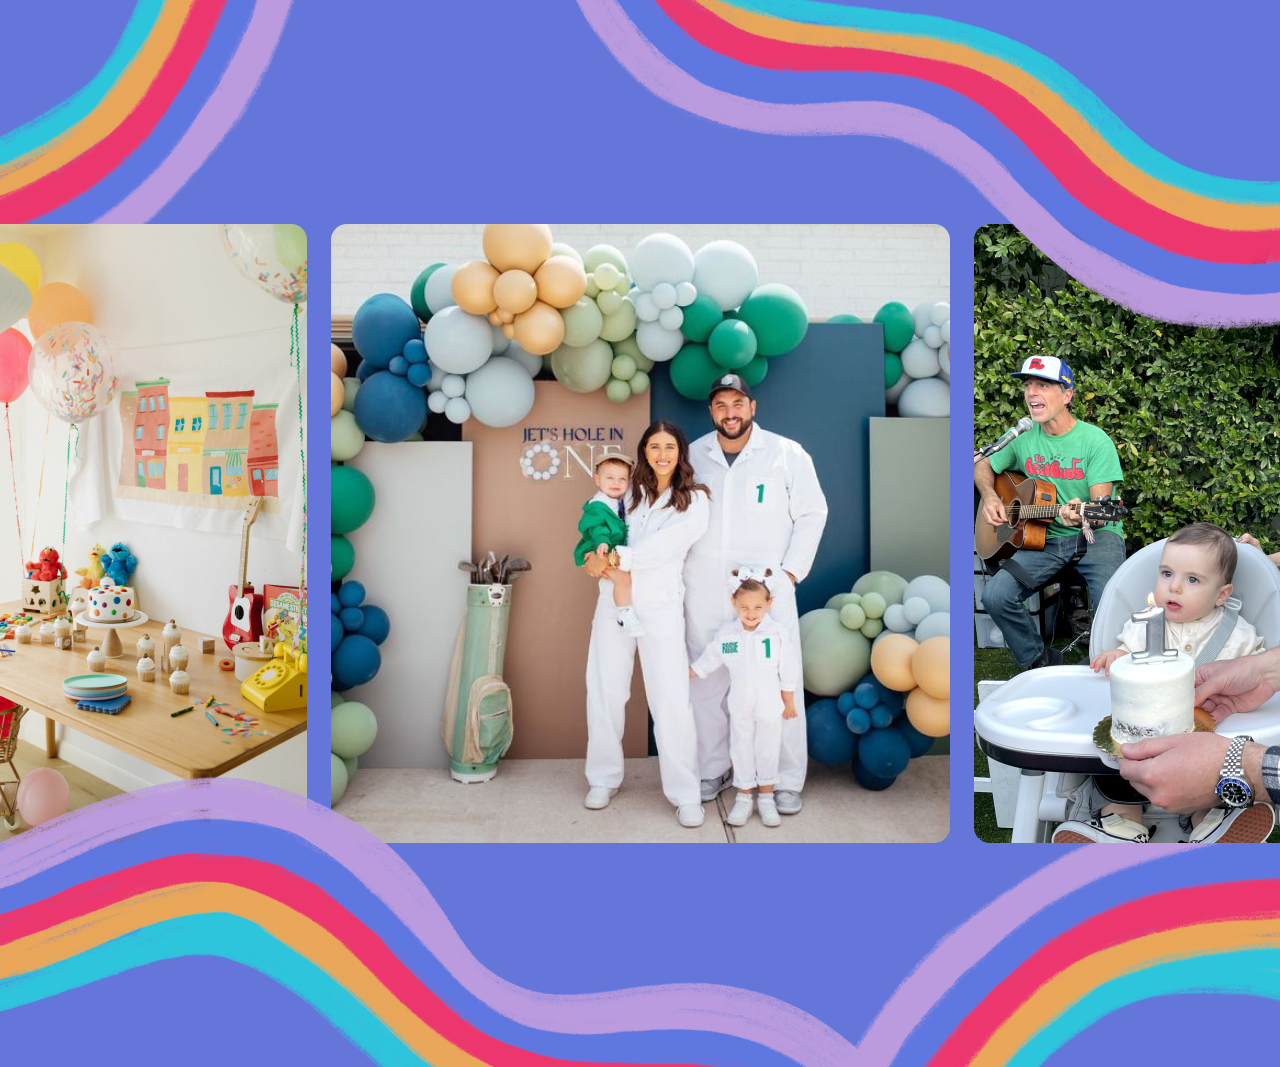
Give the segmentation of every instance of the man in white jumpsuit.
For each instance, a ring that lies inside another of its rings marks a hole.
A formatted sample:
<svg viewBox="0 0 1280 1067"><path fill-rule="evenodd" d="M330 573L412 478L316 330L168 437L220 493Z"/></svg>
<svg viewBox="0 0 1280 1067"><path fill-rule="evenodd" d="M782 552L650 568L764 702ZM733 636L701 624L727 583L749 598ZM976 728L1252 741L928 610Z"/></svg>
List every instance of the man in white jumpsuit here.
<svg viewBox="0 0 1280 1067"><path fill-rule="evenodd" d="M770 568L784 577L775 583L771 616L790 636L798 649L800 637L794 587L809 574L826 522L827 506L811 459L799 444L753 424L757 406L744 379L734 373L718 378L710 397L710 416L717 430L692 443L689 454L697 480L711 489L710 521L707 531L692 547L685 565L686 638L692 662L703 650L716 632L734 616L727 587L733 567ZM702 800L711 800L731 784L727 671L722 669L689 683L696 729ZM794 698L799 715L784 722L776 804L781 814L798 814L807 767L807 738L802 687Z"/></svg>

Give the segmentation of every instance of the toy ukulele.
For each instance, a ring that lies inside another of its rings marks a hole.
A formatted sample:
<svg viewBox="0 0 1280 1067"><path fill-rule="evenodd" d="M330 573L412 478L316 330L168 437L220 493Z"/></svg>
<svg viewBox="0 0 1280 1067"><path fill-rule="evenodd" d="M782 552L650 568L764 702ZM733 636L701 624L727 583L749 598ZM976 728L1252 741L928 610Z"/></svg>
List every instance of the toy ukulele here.
<svg viewBox="0 0 1280 1067"><path fill-rule="evenodd" d="M262 617L264 605L264 595L254 592L253 586L246 581L249 534L250 528L256 519L261 503L261 497L255 497L247 508L244 517L239 575L239 582L229 587L230 608L222 630L224 640L228 647L233 650L237 644L247 641L256 642L262 635Z"/></svg>

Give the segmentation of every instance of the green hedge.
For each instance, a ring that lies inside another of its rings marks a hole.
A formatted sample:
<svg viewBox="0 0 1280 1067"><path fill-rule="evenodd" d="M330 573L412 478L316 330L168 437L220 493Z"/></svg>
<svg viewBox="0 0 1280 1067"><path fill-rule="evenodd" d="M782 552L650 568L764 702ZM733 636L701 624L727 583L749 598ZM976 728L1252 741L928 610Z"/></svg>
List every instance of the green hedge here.
<svg viewBox="0 0 1280 1067"><path fill-rule="evenodd" d="M1235 534L1247 529L1272 553L1280 547L1280 536L1269 520L1280 515L1280 327L1213 329L1168 324L1146 318L1104 298L1062 274L1016 230L1005 225L984 227L975 239L975 446L991 441L1025 413L1019 380L1007 376L1030 354L1060 356L1072 367L1076 381L1072 410L1077 418L1104 428L1116 444L1125 475L1121 491L1126 504L1135 511L1124 523L1130 549L1150 543L1193 521L1208 520Z"/></svg>

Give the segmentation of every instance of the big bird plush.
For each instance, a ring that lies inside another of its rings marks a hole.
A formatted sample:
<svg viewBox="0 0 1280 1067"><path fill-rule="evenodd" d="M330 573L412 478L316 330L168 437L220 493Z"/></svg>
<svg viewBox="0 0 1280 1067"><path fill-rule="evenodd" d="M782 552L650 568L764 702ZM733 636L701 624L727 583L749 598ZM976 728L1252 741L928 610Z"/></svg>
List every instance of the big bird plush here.
<svg viewBox="0 0 1280 1067"><path fill-rule="evenodd" d="M98 585L105 572L101 559L105 550L99 542L93 546L89 553L89 566L76 569L75 573L81 577L80 586L84 588L92 588Z"/></svg>

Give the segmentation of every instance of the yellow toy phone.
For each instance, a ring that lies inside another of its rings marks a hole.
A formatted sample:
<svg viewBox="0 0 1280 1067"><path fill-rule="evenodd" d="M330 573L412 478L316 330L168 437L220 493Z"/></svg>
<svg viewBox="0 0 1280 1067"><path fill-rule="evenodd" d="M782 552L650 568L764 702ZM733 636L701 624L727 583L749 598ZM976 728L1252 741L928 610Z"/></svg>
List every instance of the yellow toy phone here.
<svg viewBox="0 0 1280 1067"><path fill-rule="evenodd" d="M295 655L291 648L280 642L276 646L273 658L242 683L241 692L244 697L266 712L275 712L306 707L307 695L306 653Z"/></svg>

